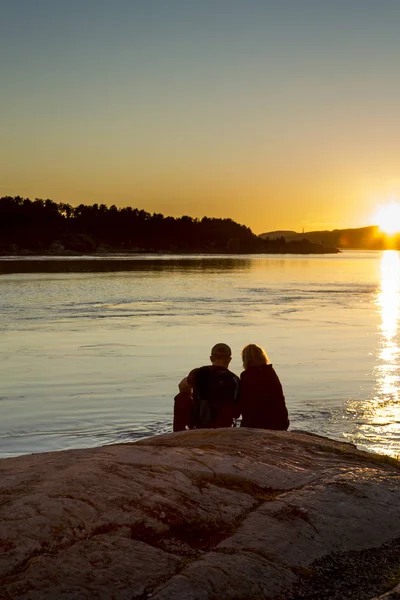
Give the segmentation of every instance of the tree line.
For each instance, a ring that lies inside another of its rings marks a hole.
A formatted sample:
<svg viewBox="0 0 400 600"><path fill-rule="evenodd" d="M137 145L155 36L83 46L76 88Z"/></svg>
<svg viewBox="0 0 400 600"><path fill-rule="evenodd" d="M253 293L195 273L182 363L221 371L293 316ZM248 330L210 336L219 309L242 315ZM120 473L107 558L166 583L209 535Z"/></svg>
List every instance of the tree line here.
<svg viewBox="0 0 400 600"><path fill-rule="evenodd" d="M200 219L184 216L176 218L135 208L101 204L71 206L65 203L57 203L49 199L38 199L32 200L28 198L5 196L0 199L0 253L57 253L72 252L81 253L101 251L120 252L211 252L218 253L305 252L319 253L327 251L319 244L312 243L307 240L286 243L284 238L273 240L265 240L254 234L251 229L228 218L214 218L204 217Z"/></svg>

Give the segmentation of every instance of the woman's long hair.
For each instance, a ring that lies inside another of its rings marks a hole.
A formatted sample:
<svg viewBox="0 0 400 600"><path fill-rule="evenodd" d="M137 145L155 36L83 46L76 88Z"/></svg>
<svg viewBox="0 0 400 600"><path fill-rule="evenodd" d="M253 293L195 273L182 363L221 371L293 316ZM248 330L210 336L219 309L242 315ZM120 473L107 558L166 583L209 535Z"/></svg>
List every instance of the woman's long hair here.
<svg viewBox="0 0 400 600"><path fill-rule="evenodd" d="M250 366L258 366L268 364L269 360L267 355L263 348L255 344L248 344L243 348L242 352L242 356L243 366L245 370Z"/></svg>

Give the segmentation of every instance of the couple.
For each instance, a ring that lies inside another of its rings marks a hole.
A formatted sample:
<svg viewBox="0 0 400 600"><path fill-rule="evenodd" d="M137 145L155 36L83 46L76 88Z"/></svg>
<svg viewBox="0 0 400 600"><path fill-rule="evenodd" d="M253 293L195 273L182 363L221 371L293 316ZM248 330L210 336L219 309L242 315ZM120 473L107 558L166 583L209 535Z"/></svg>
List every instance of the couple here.
<svg viewBox="0 0 400 600"><path fill-rule="evenodd" d="M242 415L242 427L262 428L280 430L287 430L289 425L288 414L281 384L263 348L251 343L242 349L242 358L244 370L239 378L227 369L232 359L230 346L220 342L212 348L210 357L211 365L194 369L179 384L179 393L175 398L173 431L181 431L185 429L231 427L236 419Z"/></svg>

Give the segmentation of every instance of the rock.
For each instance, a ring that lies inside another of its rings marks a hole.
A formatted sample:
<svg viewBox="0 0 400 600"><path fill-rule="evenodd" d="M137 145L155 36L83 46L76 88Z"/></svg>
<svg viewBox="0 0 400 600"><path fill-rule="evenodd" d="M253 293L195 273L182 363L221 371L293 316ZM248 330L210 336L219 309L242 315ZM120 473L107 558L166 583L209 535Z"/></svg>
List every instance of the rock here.
<svg viewBox="0 0 400 600"><path fill-rule="evenodd" d="M35 255L35 252L29 249L25 248L21 248L18 253L21 256L30 256Z"/></svg>
<svg viewBox="0 0 400 600"><path fill-rule="evenodd" d="M63 244L62 245L59 241L55 241L51 243L49 247L49 251L50 253L59 254L64 254L65 252L65 248Z"/></svg>
<svg viewBox="0 0 400 600"><path fill-rule="evenodd" d="M386 594L383 595L378 598L372 600L400 600L400 586L399 584L396 588Z"/></svg>
<svg viewBox="0 0 400 600"><path fill-rule="evenodd" d="M306 596L304 584L327 570L336 557L363 556L363 574L352 568L353 578L342 598L371 598L385 592L385 563L379 570L382 576L379 584L361 580L368 576L368 565L377 564L376 551L386 552L400 537L400 492L399 469L394 461L356 450L354 446L299 432L277 432L240 428L183 432L150 438L134 443L25 456L0 460L0 598L25 599L119 599L186 600L296 598L333 598L332 581L322 580L328 595ZM393 556L400 557L400 543ZM352 589L359 582L357 596Z"/></svg>

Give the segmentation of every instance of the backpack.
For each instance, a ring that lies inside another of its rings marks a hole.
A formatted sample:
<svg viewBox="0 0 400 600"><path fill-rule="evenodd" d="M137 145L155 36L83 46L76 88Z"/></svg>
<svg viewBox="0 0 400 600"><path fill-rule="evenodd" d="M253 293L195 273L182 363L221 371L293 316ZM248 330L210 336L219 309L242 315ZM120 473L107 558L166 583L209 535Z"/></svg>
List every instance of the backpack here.
<svg viewBox="0 0 400 600"><path fill-rule="evenodd" d="M201 367L196 374L194 383L193 392L194 407L193 408L193 419L194 427L198 429L203 428L209 428L215 421L221 406L226 403L233 404L237 401L238 395L238 385L236 376L228 370L224 368L208 367Z"/></svg>

